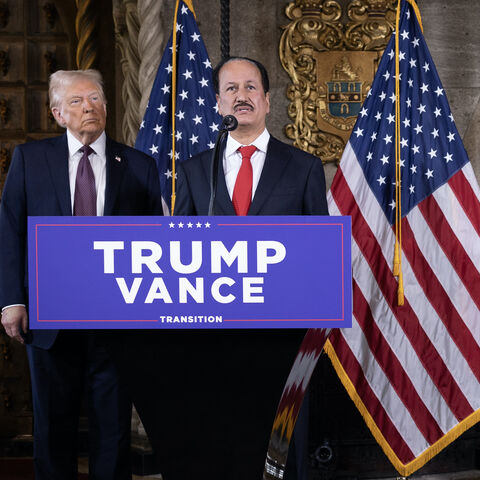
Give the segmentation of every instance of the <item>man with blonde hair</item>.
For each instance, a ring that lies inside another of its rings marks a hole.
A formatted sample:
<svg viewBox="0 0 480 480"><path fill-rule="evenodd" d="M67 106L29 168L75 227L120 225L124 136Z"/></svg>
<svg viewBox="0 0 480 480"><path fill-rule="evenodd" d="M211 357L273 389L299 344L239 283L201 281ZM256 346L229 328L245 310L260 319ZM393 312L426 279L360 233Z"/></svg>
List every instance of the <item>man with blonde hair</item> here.
<svg viewBox="0 0 480 480"><path fill-rule="evenodd" d="M0 305L2 309L2 324L10 337L26 345L31 374L34 420L34 454L35 476L36 480L68 480L77 478L77 432L82 392L86 394L89 423L89 475L97 480L131 480L130 453L130 428L131 402L106 350L100 333L84 331L29 330L27 310L28 299L26 253L28 216L111 215L162 215L161 199L158 173L154 160L146 155L107 137L105 133L106 105L101 74L96 70L74 71L58 71L50 76L50 107L56 121L67 130L63 136L25 143L16 147L6 181L0 207Z"/></svg>

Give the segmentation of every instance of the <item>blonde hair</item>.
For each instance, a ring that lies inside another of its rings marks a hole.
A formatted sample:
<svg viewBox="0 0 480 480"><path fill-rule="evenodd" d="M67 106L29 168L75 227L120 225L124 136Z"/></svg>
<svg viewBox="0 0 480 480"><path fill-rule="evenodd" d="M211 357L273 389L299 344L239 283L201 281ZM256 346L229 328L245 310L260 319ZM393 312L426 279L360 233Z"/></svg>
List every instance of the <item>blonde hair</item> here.
<svg viewBox="0 0 480 480"><path fill-rule="evenodd" d="M103 88L103 81L101 73L97 70L91 69L86 70L59 70L50 75L49 84L49 91L50 107L51 109L60 107L65 89L76 81L81 80L88 80L97 86L103 101L106 105L106 100Z"/></svg>

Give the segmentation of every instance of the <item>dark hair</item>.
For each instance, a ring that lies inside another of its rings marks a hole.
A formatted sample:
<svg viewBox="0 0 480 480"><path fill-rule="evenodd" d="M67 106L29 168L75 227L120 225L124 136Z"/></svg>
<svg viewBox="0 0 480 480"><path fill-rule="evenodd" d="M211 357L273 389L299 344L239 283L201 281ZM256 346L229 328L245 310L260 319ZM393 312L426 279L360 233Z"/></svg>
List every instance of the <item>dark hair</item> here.
<svg viewBox="0 0 480 480"><path fill-rule="evenodd" d="M265 93L269 92L269 80L267 71L263 65L259 62L253 59L246 57L234 56L236 57L226 57L217 65L213 71L213 85L216 93L219 94L219 74L224 65L232 61L238 60L243 61L247 61L255 65L259 71L261 76L262 85Z"/></svg>

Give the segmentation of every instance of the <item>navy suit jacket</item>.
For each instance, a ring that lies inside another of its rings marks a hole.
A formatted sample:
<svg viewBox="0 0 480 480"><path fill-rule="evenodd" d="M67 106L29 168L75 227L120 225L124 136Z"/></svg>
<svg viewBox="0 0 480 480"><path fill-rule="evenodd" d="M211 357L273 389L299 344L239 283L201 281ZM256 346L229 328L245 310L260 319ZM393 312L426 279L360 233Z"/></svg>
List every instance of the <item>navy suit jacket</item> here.
<svg viewBox="0 0 480 480"><path fill-rule="evenodd" d="M329 215L325 193L325 180L322 162L316 157L292 146L279 141L271 136L268 144L265 162L255 194L247 215ZM210 175L212 151L210 150L189 159L178 166L178 185L174 215L208 215L210 192ZM214 206L215 215L236 215L226 186L222 159L219 163L216 202ZM220 159L223 158L224 142L220 152Z"/></svg>
<svg viewBox="0 0 480 480"><path fill-rule="evenodd" d="M0 209L0 306L28 303L27 246L27 216L72 216L68 164L69 153L66 134L59 137L30 142L16 147L4 187ZM154 160L145 154L125 145L115 142L107 137L106 146L106 183L104 215L162 215L161 199L158 172ZM32 330L27 338L27 342L43 348L50 348L55 340L58 330Z"/></svg>

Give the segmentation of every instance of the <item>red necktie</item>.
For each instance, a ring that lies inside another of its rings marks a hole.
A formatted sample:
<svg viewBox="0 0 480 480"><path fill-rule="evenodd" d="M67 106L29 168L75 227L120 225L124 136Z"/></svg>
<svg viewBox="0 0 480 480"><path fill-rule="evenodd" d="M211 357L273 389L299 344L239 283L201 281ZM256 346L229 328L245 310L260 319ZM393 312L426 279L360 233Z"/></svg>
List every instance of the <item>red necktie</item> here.
<svg viewBox="0 0 480 480"><path fill-rule="evenodd" d="M240 216L245 216L248 212L252 196L252 184L253 172L250 159L252 155L256 150L255 146L252 145L248 146L240 147L239 150L242 156L242 163L235 183L232 200L236 214Z"/></svg>
<svg viewBox="0 0 480 480"><path fill-rule="evenodd" d="M96 197L95 178L88 156L95 152L90 146L84 145L79 151L83 153L78 166L76 180L74 198L74 216L96 216Z"/></svg>

